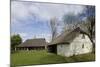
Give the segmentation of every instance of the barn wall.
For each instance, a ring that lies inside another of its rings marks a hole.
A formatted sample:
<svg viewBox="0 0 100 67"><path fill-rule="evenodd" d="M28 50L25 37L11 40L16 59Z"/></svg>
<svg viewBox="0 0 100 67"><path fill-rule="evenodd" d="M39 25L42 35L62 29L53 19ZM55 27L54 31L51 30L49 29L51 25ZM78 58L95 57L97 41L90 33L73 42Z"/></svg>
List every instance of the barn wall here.
<svg viewBox="0 0 100 67"><path fill-rule="evenodd" d="M83 34L80 34L79 36L75 38L71 44L70 48L71 46L71 52L72 50L73 54L78 55L78 54L82 54L90 52L92 52L92 47L93 47L92 43L87 35L84 35L85 38L82 38Z"/></svg>
<svg viewBox="0 0 100 67"><path fill-rule="evenodd" d="M70 45L68 44L60 44L62 45L57 45L57 54L63 56L71 56Z"/></svg>
<svg viewBox="0 0 100 67"><path fill-rule="evenodd" d="M76 37L73 41L74 42L72 42L69 44L63 44L57 45L57 53L58 55L67 56L67 57L75 55L82 54L90 52L92 52L92 43L87 35L85 35L85 39L82 38L83 35L81 33L80 35ZM84 45L84 46L83 47L83 45Z"/></svg>

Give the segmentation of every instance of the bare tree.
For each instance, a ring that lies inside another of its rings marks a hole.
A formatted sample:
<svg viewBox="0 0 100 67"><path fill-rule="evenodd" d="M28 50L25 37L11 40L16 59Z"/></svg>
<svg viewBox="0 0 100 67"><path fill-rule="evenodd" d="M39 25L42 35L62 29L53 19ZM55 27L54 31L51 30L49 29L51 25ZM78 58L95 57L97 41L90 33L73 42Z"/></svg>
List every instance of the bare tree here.
<svg viewBox="0 0 100 67"><path fill-rule="evenodd" d="M72 13L68 13L70 14L65 14L62 19L63 19L64 27L63 26L63 31L68 30L74 29L74 28L78 27L78 22L79 24L80 20L78 16L79 15L75 15Z"/></svg>
<svg viewBox="0 0 100 67"><path fill-rule="evenodd" d="M52 37L52 41L57 35L57 19L58 18L54 17L52 19L51 17L50 23L51 31Z"/></svg>
<svg viewBox="0 0 100 67"><path fill-rule="evenodd" d="M80 16L83 16L87 19L85 21L87 22L83 24L85 25L83 26L87 27L88 33L91 39L94 37L95 33L95 6L88 6L88 4L85 8L87 9L83 12L85 13L80 14Z"/></svg>
<svg viewBox="0 0 100 67"><path fill-rule="evenodd" d="M87 31L92 41L95 37L95 18L93 17L88 17L86 23L84 23L84 25L87 29Z"/></svg>

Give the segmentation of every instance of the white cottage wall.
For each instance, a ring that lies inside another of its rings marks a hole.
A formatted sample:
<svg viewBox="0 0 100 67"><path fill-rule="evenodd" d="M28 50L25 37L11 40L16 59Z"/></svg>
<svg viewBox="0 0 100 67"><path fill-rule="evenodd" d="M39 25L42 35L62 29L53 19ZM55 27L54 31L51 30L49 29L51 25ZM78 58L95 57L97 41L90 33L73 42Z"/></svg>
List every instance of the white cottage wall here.
<svg viewBox="0 0 100 67"><path fill-rule="evenodd" d="M70 44L60 44L62 45L57 45L57 54L63 56L68 56L66 57L70 56L71 52L70 51Z"/></svg>
<svg viewBox="0 0 100 67"><path fill-rule="evenodd" d="M86 36L85 34L83 39L83 34L80 34L80 35L76 37L73 41L74 42L71 42L70 46L71 44L71 51L72 51L74 55L82 54L92 52L92 48L93 46L91 41L87 35Z"/></svg>
<svg viewBox="0 0 100 67"><path fill-rule="evenodd" d="M81 34L75 38L70 44L63 44L57 45L57 54L60 55L68 57L74 55L82 54L92 52L92 48L93 46L91 41L87 35L86 36L85 34L83 39L83 34Z"/></svg>

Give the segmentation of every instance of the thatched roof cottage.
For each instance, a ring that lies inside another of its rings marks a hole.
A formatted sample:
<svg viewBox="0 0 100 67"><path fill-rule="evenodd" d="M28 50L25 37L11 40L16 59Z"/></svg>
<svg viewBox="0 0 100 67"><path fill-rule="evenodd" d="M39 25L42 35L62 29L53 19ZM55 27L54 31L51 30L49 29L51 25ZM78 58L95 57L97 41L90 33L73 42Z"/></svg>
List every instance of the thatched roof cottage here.
<svg viewBox="0 0 100 67"><path fill-rule="evenodd" d="M44 38L37 38L35 39L29 39L24 42L21 44L17 46L17 50L35 50L46 49L47 45L47 44Z"/></svg>
<svg viewBox="0 0 100 67"><path fill-rule="evenodd" d="M93 46L91 40L86 32L82 31L79 27L73 30L63 32L62 34L57 37L49 44L48 48L49 52L56 53L56 54L69 57L70 56L81 54L92 52L92 48Z"/></svg>

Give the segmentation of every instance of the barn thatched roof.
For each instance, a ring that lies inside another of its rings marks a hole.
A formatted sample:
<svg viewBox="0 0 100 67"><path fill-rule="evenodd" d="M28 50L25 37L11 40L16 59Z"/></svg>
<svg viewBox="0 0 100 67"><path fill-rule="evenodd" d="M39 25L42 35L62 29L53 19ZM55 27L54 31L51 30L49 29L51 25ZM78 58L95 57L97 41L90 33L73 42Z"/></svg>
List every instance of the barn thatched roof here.
<svg viewBox="0 0 100 67"><path fill-rule="evenodd" d="M46 42L44 38L39 38L35 39L29 39L24 42L21 44L16 47L35 47L46 46Z"/></svg>
<svg viewBox="0 0 100 67"><path fill-rule="evenodd" d="M64 43L68 43L68 44L73 41L73 39L81 33L88 34L86 33L78 27L77 28L73 30L67 31L64 32L53 40L49 45L60 44Z"/></svg>

